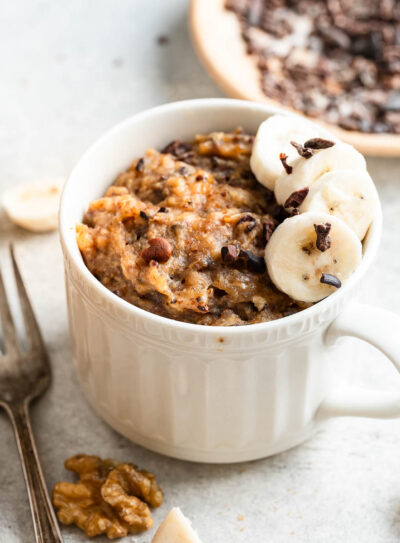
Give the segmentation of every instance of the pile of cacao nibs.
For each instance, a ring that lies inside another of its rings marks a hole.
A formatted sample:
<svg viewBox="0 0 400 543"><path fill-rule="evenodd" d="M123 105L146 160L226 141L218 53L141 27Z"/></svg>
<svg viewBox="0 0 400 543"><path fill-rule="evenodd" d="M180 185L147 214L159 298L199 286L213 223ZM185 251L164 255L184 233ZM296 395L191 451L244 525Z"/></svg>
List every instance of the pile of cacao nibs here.
<svg viewBox="0 0 400 543"><path fill-rule="evenodd" d="M400 133L400 0L226 0L225 7L236 13L239 18L248 53L256 56L260 72L262 89L267 96L306 114L340 126L348 130L356 130L368 133Z"/></svg>

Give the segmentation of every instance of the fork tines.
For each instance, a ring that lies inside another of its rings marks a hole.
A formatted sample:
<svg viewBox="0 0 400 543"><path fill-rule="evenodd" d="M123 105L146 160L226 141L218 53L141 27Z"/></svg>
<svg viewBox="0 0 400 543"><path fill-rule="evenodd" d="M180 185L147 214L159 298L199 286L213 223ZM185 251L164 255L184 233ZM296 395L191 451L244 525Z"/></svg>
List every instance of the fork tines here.
<svg viewBox="0 0 400 543"><path fill-rule="evenodd" d="M25 330L28 342L28 349L30 352L43 353L45 352L44 344L37 321L32 308L15 256L13 246L10 244L10 252L16 285L25 326ZM6 292L5 284L0 269L0 314L6 355L14 354L20 351L19 343L16 329Z"/></svg>

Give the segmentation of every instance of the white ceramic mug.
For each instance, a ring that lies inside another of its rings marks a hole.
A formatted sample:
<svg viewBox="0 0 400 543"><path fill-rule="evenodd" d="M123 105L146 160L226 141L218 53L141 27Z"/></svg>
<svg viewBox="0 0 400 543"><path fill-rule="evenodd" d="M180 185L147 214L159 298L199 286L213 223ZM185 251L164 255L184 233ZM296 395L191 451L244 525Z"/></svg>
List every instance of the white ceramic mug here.
<svg viewBox="0 0 400 543"><path fill-rule="evenodd" d="M400 417L400 393L332 390L327 371L328 361L335 356L334 344L341 336L353 336L370 343L385 353L400 371L399 317L381 309L358 305L353 301L362 279L375 257L381 234L381 214L380 205L364 244L364 254L361 265L341 289L317 304L296 314L271 322L240 327L209 327L170 320L145 311L128 303L108 291L87 269L81 257L75 238L75 224L80 221L90 201L101 196L112 181L149 147L161 148L173 139L191 139L197 133L233 129L239 125L252 134L264 119L277 111L265 105L226 99L205 99L168 104L136 115L115 127L88 150L76 166L67 182L62 199L60 218L60 231L64 255L72 353L82 387L95 410L114 428L135 442L155 451L178 458L204 462L232 462L249 460L274 454L294 446L309 437L321 421L332 416Z"/></svg>

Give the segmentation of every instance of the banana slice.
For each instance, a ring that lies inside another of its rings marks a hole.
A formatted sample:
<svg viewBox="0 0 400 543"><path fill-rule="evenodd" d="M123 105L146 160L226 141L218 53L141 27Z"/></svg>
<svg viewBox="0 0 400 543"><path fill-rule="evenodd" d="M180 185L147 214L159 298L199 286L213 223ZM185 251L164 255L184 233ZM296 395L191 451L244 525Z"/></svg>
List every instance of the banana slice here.
<svg viewBox="0 0 400 543"><path fill-rule="evenodd" d="M297 301L308 302L317 302L334 292L354 271L362 258L362 249L361 242L353 231L342 221L334 216L323 213L307 212L302 214L288 218L275 229L266 247L265 258L269 275L276 287Z"/></svg>
<svg viewBox="0 0 400 543"><path fill-rule="evenodd" d="M356 234L361 241L364 237L372 221L374 215L376 200L376 193L372 179L366 171L348 170L335 170L335 171L324 174L312 185L306 198L299 208L300 213L307 212L321 212L333 215L346 223Z"/></svg>
<svg viewBox="0 0 400 543"><path fill-rule="evenodd" d="M323 137L326 133L306 120L299 117L286 115L275 115L270 117L259 126L253 146L250 163L251 168L259 183L265 186L271 190L274 190L275 182L283 170L282 163L279 157L282 152L287 155L289 162L295 159L298 155L296 149L291 145L291 141L302 143L311 138L319 136Z"/></svg>
<svg viewBox="0 0 400 543"><path fill-rule="evenodd" d="M275 196L278 203L284 205L291 194L306 187L310 188L323 174L340 169L340 170L347 169L366 171L366 163L363 156L349 144L338 142L331 147L324 149L316 150L314 155L309 158L299 157L289 164L292 168L291 174L284 170L277 179L275 185Z"/></svg>
<svg viewBox="0 0 400 543"><path fill-rule="evenodd" d="M57 181L41 181L25 185L17 186L5 192L3 196L3 205L5 210L11 221L28 230L35 232L45 232L57 229L58 219L58 211L61 193L62 183Z"/></svg>
<svg viewBox="0 0 400 543"><path fill-rule="evenodd" d="M198 536L191 526L189 519L183 515L182 511L178 507L174 507L167 515L159 527L151 542L154 543L201 543L201 542Z"/></svg>

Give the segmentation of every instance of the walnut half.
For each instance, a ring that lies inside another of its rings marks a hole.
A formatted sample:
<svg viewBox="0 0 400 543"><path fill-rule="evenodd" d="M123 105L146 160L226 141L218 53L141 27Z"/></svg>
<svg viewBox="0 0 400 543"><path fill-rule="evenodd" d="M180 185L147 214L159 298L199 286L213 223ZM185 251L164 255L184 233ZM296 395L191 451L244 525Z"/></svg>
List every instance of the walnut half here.
<svg viewBox="0 0 400 543"><path fill-rule="evenodd" d="M89 538L105 533L110 540L146 530L153 526L153 521L148 504L153 507L159 507L162 503L163 497L161 489L157 484L153 475L143 470L138 470L132 463L119 464L109 459L103 460L97 456L91 456L80 454L66 460L65 467L79 475L80 479L77 483L60 482L55 485L53 491L53 505L58 508L57 516L62 524L76 524Z"/></svg>

